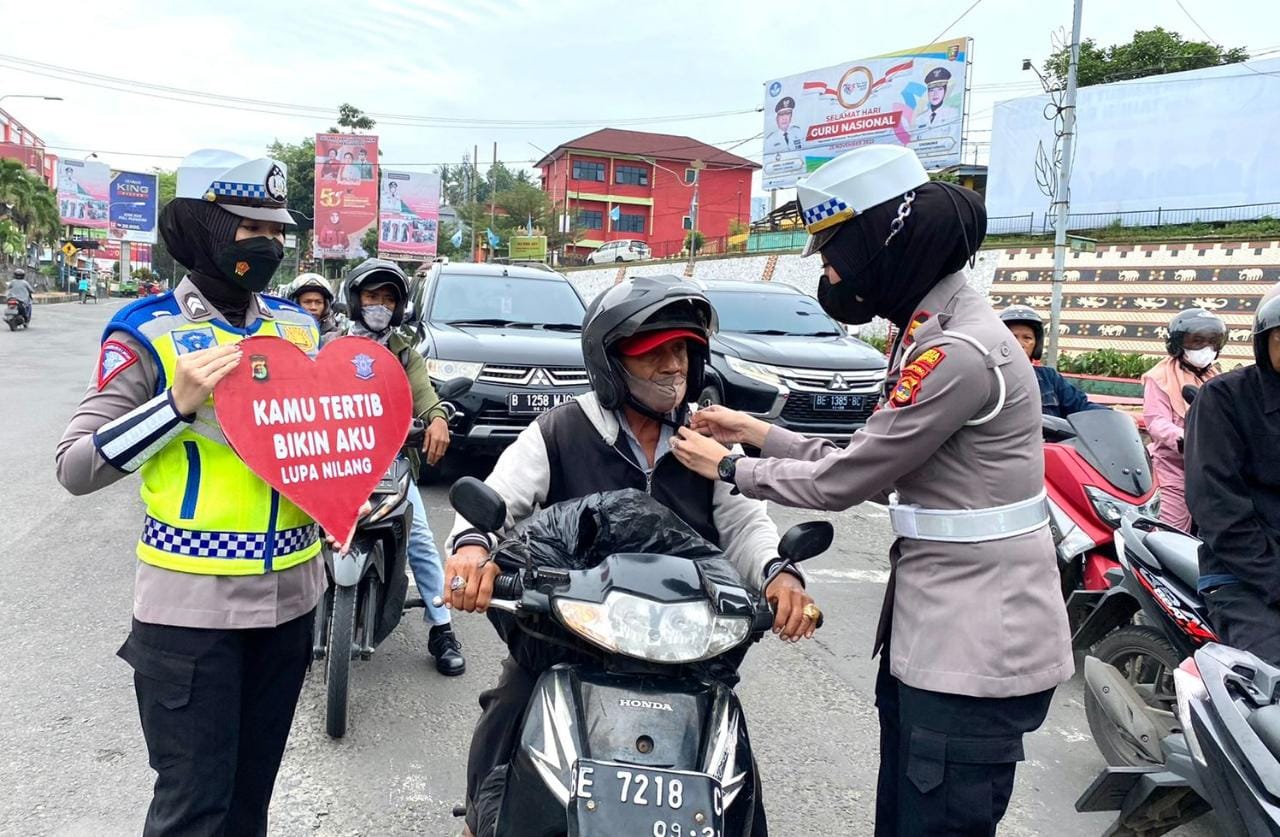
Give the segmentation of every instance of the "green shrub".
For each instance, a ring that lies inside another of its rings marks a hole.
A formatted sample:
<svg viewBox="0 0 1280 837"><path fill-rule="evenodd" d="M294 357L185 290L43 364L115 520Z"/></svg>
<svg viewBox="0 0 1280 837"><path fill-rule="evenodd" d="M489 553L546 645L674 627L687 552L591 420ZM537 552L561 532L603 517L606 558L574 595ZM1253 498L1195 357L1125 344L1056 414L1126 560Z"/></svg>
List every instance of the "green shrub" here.
<svg viewBox="0 0 1280 837"><path fill-rule="evenodd" d="M1137 379L1156 364L1159 359L1143 355L1120 352L1112 349L1101 349L1074 356L1065 354L1060 356L1057 369L1061 372L1119 378Z"/></svg>
<svg viewBox="0 0 1280 837"><path fill-rule="evenodd" d="M887 352L887 340L885 336L867 336L863 337L859 337L859 339L880 351L882 354Z"/></svg>

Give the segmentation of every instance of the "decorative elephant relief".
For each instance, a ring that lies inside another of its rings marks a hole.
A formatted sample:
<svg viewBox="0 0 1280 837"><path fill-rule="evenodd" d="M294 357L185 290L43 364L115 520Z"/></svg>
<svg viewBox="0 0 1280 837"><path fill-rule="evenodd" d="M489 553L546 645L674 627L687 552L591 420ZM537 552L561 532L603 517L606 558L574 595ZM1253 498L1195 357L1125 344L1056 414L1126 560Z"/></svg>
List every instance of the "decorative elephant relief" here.
<svg viewBox="0 0 1280 837"><path fill-rule="evenodd" d="M1096 331L1099 336L1114 337L1121 337L1126 335L1127 331L1126 326L1119 324L1105 324L1097 327Z"/></svg>

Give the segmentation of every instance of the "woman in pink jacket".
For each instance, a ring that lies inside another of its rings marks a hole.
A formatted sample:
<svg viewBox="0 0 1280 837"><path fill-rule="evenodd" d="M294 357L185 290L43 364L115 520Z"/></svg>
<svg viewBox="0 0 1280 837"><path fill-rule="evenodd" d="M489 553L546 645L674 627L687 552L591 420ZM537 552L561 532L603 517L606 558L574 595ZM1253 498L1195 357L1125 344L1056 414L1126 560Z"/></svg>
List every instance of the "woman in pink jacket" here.
<svg viewBox="0 0 1280 837"><path fill-rule="evenodd" d="M1189 406L1183 395L1184 387L1197 388L1219 372L1215 362L1226 341L1226 326L1218 316L1204 309L1192 308L1178 313L1170 324L1166 345L1169 355L1144 375L1144 420L1152 442L1149 448L1161 494L1160 520L1185 531L1191 530L1192 521L1185 502L1183 444L1185 418Z"/></svg>

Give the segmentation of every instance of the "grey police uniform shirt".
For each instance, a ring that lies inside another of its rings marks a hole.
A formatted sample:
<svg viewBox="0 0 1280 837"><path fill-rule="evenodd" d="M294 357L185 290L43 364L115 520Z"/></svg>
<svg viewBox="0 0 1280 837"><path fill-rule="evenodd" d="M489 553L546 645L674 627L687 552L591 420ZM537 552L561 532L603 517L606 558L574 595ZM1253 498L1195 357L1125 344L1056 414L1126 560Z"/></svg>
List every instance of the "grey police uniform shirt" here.
<svg viewBox="0 0 1280 837"><path fill-rule="evenodd" d="M743 494L803 508L842 510L897 489L901 503L942 510L984 509L1030 500L1044 489L1039 387L1028 359L986 301L959 273L946 278L927 295L919 308L930 315L894 357L886 390L892 392L901 370L930 347L945 355L915 386L914 400L900 407L884 402L844 449L776 427L768 432L761 458L739 460L735 479ZM891 673L906 685L931 691L985 697L1023 696L1049 689L1072 676L1074 665L1053 542L1048 524L1030 533L973 544L899 538L891 549L891 574L877 645L888 639ZM997 366L1007 383L1006 405L992 420L976 427L964 423L987 415L998 401ZM968 335L988 349L987 357L965 341L943 334L943 329Z"/></svg>
<svg viewBox="0 0 1280 837"><path fill-rule="evenodd" d="M328 586L323 561L319 556L300 565L264 575L221 576L176 572L137 561L135 578L134 617L143 622L197 628L239 629L273 627L312 611ZM57 447L57 476L62 485L74 494L86 494L114 483L129 474L106 462L93 442L94 431L154 398L158 371L150 351L126 332L116 331L111 338L130 348L140 359L114 376L100 392L96 385L96 374ZM173 291L186 318L194 323L222 319L221 315L187 278ZM271 311L255 297L246 311L246 323L273 318Z"/></svg>

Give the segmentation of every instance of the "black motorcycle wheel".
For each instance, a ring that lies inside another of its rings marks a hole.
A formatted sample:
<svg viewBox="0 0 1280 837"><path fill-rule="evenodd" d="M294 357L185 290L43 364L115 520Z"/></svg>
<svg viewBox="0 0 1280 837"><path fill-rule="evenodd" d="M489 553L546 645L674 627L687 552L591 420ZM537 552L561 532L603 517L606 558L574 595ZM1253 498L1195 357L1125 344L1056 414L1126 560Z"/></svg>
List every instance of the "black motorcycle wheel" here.
<svg viewBox="0 0 1280 837"><path fill-rule="evenodd" d="M354 638L356 591L354 587L336 586L334 590L332 613L326 663L327 702L326 707L326 732L332 738L343 738L347 729L349 677L352 659L352 650Z"/></svg>
<svg viewBox="0 0 1280 837"><path fill-rule="evenodd" d="M1148 706L1159 711L1176 715L1176 694L1173 675L1181 661L1179 655L1158 630L1149 626L1129 625L1120 628L1107 635L1093 648L1091 655L1114 667L1122 673ZM1087 721L1099 750L1110 766L1149 766L1151 762L1120 728L1110 720L1098 699L1086 687L1084 698Z"/></svg>
<svg viewBox="0 0 1280 837"><path fill-rule="evenodd" d="M17 323L16 320L6 320L7 323L11 331L16 331L17 327Z"/></svg>

